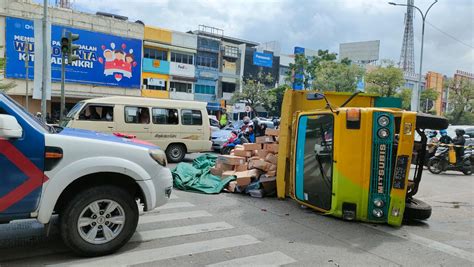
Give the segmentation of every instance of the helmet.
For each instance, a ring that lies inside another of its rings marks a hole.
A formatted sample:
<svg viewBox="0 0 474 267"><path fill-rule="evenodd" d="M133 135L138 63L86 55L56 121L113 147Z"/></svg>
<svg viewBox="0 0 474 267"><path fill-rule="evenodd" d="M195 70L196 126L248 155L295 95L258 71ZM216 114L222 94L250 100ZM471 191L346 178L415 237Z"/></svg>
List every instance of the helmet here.
<svg viewBox="0 0 474 267"><path fill-rule="evenodd" d="M441 137L442 136L446 136L447 135L447 131L444 129L442 130L440 130Z"/></svg>
<svg viewBox="0 0 474 267"><path fill-rule="evenodd" d="M438 133L436 132L438 131L431 131L429 135L430 138L436 137Z"/></svg>
<svg viewBox="0 0 474 267"><path fill-rule="evenodd" d="M462 129L456 129L455 131L456 135L460 136L465 134L465 131Z"/></svg>
<svg viewBox="0 0 474 267"><path fill-rule="evenodd" d="M250 118L247 116L246 115L243 119L243 123L245 124L249 124L250 122Z"/></svg>

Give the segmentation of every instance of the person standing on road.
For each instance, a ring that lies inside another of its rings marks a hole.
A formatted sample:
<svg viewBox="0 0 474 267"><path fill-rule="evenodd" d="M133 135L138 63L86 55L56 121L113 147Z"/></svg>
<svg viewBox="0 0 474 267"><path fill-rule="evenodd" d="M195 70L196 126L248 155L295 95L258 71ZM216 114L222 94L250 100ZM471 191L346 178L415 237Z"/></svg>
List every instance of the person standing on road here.
<svg viewBox="0 0 474 267"><path fill-rule="evenodd" d="M463 161L461 160L464 154L464 146L466 141L463 135L465 134L465 131L461 129L457 129L455 130L456 136L452 141L455 146L456 144L456 147L454 147L456 154L456 163L459 164Z"/></svg>
<svg viewBox="0 0 474 267"><path fill-rule="evenodd" d="M225 127L226 126L228 121L227 118L226 110L224 109L222 109L222 113L220 117L220 121L219 121L221 128Z"/></svg>

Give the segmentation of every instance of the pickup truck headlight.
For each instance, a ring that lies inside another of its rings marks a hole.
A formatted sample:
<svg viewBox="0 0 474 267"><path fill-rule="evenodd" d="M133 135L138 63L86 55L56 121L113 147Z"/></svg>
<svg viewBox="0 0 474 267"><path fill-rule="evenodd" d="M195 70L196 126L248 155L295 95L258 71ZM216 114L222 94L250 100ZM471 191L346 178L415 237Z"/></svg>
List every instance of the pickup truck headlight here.
<svg viewBox="0 0 474 267"><path fill-rule="evenodd" d="M166 155L162 150L156 149L151 149L153 150L149 150L150 156L159 164L164 167L166 167L167 163L167 160Z"/></svg>

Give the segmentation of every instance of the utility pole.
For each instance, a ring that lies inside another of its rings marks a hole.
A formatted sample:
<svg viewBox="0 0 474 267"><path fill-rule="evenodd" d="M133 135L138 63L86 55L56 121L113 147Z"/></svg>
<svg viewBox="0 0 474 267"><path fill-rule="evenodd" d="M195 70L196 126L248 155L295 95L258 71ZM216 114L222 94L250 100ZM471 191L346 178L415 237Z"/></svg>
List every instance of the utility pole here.
<svg viewBox="0 0 474 267"><path fill-rule="evenodd" d="M62 123L64 118L65 108L65 69L66 61L65 63L66 57L68 61L67 64L71 65L75 61L80 58L74 53L79 49L79 45L73 44L73 42L79 39L79 35L68 31L63 30L61 41L61 56L62 60L61 65L61 90L60 113L60 122Z"/></svg>
<svg viewBox="0 0 474 267"><path fill-rule="evenodd" d="M29 80L28 82L29 76L29 44L28 39L25 44L25 84L26 84L25 89L25 107L27 112L29 112Z"/></svg>
<svg viewBox="0 0 474 267"><path fill-rule="evenodd" d="M65 60L67 52L67 50L63 50L61 54L61 89L60 108L60 123L62 123L64 118L65 100ZM65 37L65 30L63 29L62 37L62 50L67 48L63 46L64 45L68 46L68 43L63 43L63 41Z"/></svg>
<svg viewBox="0 0 474 267"><path fill-rule="evenodd" d="M49 39L47 35L47 18L48 0L44 0L43 7L43 21L42 25L43 45L42 49L43 53L43 68L42 87L41 110L41 114L43 121L46 121L47 105L47 81L46 77L50 76L47 73L48 68L47 63L48 65L47 50L48 46L47 42Z"/></svg>

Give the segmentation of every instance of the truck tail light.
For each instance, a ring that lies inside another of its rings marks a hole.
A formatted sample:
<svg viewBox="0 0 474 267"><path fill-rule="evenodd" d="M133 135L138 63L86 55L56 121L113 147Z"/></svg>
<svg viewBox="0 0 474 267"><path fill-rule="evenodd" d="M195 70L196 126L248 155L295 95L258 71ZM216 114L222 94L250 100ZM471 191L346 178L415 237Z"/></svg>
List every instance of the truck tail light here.
<svg viewBox="0 0 474 267"><path fill-rule="evenodd" d="M346 128L349 129L360 129L360 125L361 115L360 109L356 108L351 108L353 109L348 109L346 113Z"/></svg>

